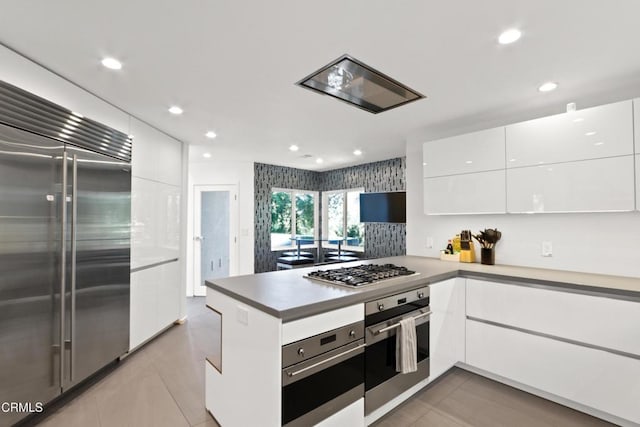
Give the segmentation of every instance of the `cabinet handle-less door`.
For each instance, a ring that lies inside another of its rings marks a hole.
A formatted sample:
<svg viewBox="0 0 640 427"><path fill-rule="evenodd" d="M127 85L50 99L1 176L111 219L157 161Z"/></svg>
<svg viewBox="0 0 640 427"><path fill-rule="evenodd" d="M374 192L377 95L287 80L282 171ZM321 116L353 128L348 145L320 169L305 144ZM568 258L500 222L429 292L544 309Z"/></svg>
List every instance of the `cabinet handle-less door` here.
<svg viewBox="0 0 640 427"><path fill-rule="evenodd" d="M71 218L71 294L70 327L69 347L70 351L70 366L69 379L72 383L74 379L75 345L76 303L76 289L77 241L77 197L78 193L77 188L77 155L73 155L72 178Z"/></svg>

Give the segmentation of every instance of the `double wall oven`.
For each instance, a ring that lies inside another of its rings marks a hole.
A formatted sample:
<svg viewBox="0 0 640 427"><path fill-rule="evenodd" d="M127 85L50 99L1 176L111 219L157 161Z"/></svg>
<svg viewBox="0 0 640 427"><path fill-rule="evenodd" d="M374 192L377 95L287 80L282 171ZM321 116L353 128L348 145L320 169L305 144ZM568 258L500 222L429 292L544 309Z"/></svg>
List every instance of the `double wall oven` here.
<svg viewBox="0 0 640 427"><path fill-rule="evenodd" d="M365 355L365 415L369 414L429 376L429 319L431 312L429 308L429 287L423 287L417 289L385 297L365 304L365 340L366 344ZM399 329L399 321L408 318L413 318L416 324L417 352L417 371L406 374L401 374L396 371L396 336Z"/></svg>

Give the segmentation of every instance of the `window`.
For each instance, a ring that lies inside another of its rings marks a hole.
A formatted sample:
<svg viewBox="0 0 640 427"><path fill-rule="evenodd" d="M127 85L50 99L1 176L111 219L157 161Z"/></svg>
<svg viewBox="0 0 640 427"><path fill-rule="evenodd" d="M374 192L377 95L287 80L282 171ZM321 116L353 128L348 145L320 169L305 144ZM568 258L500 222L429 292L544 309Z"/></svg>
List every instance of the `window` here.
<svg viewBox="0 0 640 427"><path fill-rule="evenodd" d="M364 192L364 188L323 192L323 220L323 236L325 236L330 240L323 246L332 247L337 247L338 241L342 241L343 247L350 250L360 251L364 251L364 224L360 223L359 197L360 193Z"/></svg>
<svg viewBox="0 0 640 427"><path fill-rule="evenodd" d="M318 192L313 192L301 190L283 189L272 189L271 198L271 250L288 249L295 247L296 243L291 239L295 238L303 240L303 247L314 247L318 236L316 227L318 214L318 209L316 201L318 196Z"/></svg>

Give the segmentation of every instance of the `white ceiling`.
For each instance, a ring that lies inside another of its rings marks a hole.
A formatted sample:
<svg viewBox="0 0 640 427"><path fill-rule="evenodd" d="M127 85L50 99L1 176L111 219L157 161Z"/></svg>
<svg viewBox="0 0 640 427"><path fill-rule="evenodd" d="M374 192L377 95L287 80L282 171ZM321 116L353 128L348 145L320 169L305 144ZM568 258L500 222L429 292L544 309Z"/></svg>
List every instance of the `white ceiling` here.
<svg viewBox="0 0 640 427"><path fill-rule="evenodd" d="M405 155L405 142L410 135L448 135L563 109L566 102L578 101L578 108L640 95L640 2L636 0L401 0L248 1L232 0L112 0L106 1L66 0L3 1L0 19L0 42L12 48L171 135L192 144L192 158L203 160L201 154L208 150L214 159L238 159L322 170ZM426 99L376 115L293 85L297 81L345 52L426 95ZM519 42L504 47L496 42L500 32L518 26L524 34ZM99 64L103 56L114 56L124 63L123 69L114 73ZM547 79L561 84L556 92L541 94L536 88ZM167 107L178 103L186 112L180 117L169 115ZM208 141L203 134L212 128L220 136ZM287 151L290 144L301 146L297 154ZM351 153L357 147L365 153L359 158ZM322 165L315 164L315 155L326 160Z"/></svg>

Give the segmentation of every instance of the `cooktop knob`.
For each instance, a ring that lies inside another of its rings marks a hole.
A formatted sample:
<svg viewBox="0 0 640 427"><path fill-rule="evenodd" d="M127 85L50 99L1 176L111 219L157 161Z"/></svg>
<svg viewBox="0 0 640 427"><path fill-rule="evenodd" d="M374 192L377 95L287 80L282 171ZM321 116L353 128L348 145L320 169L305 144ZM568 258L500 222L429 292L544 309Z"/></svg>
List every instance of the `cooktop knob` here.
<svg viewBox="0 0 640 427"><path fill-rule="evenodd" d="M350 330L349 335L350 338L354 338L356 334L354 330Z"/></svg>
<svg viewBox="0 0 640 427"><path fill-rule="evenodd" d="M302 357L304 357L304 350L303 348L299 348L298 351L298 355Z"/></svg>
<svg viewBox="0 0 640 427"><path fill-rule="evenodd" d="M384 304L380 303L378 305L378 309L379 311L383 311L384 309Z"/></svg>
<svg viewBox="0 0 640 427"><path fill-rule="evenodd" d="M423 292L419 292L418 294L418 298L424 298L424 294Z"/></svg>

